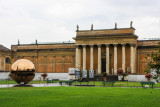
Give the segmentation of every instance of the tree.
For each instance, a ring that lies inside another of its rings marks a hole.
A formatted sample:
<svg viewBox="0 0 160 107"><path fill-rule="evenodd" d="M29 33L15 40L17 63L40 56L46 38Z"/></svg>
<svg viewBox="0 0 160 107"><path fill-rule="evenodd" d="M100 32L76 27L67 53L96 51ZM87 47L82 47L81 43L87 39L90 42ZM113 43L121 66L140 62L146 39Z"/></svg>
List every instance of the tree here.
<svg viewBox="0 0 160 107"><path fill-rule="evenodd" d="M155 78L156 80L158 78L158 74L160 71L160 43L159 41L159 45L154 46L156 47L154 51L152 51L151 55L151 59L148 59L146 58L148 61L147 67L144 72L148 73L146 74L150 73L150 72L153 68L155 70L157 74Z"/></svg>

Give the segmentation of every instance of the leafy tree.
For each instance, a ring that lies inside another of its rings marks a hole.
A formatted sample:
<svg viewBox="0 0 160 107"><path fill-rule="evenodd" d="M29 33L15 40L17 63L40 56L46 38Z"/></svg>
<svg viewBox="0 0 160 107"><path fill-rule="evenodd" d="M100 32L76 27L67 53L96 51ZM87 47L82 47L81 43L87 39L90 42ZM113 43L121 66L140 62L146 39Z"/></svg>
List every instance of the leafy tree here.
<svg viewBox="0 0 160 107"><path fill-rule="evenodd" d="M154 46L156 47L154 51L152 51L151 55L151 59L149 59L145 58L149 61L148 62L147 66L144 72L148 73L146 74L150 73L151 69L154 69L156 71L157 75L155 78L156 80L158 78L158 74L160 71L160 43L159 41L159 45Z"/></svg>

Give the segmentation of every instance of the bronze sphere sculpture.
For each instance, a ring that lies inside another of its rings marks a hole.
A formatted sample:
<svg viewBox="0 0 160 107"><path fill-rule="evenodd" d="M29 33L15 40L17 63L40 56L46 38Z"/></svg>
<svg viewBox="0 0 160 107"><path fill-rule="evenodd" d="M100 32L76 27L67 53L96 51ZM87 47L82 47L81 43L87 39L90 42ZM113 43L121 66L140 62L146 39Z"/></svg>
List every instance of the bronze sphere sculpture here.
<svg viewBox="0 0 160 107"><path fill-rule="evenodd" d="M26 59L22 59L15 61L12 65L11 70L10 77L15 81L20 84L26 84L33 80L35 76L35 69L34 64L30 61Z"/></svg>

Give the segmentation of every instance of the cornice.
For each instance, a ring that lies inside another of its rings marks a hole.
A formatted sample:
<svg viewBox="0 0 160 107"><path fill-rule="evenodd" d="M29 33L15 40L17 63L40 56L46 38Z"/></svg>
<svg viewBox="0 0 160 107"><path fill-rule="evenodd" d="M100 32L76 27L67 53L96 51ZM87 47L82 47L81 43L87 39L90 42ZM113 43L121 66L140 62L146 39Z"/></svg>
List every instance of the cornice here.
<svg viewBox="0 0 160 107"><path fill-rule="evenodd" d="M137 39L139 37L136 35L128 35L130 36L126 35L128 36L90 36L86 37L88 36L82 37L77 37L72 39L77 40L90 39L102 39L106 38L104 39L109 38L133 38Z"/></svg>

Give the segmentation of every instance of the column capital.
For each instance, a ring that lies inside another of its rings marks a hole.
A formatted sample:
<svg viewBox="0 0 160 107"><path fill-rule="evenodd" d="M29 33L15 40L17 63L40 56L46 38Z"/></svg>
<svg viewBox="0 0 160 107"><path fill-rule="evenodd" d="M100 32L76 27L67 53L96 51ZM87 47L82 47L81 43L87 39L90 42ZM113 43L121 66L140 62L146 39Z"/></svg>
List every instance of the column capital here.
<svg viewBox="0 0 160 107"><path fill-rule="evenodd" d="M117 46L119 44L113 44L113 46Z"/></svg>
<svg viewBox="0 0 160 107"><path fill-rule="evenodd" d="M82 45L82 47L86 47L86 45Z"/></svg>
<svg viewBox="0 0 160 107"><path fill-rule="evenodd" d="M120 45L125 46L126 46L126 43L123 43Z"/></svg>
<svg viewBox="0 0 160 107"><path fill-rule="evenodd" d="M131 48L132 47L136 47L136 44L134 43L130 43Z"/></svg>
<svg viewBox="0 0 160 107"><path fill-rule="evenodd" d="M88 46L92 47L95 45L91 44Z"/></svg>
<svg viewBox="0 0 160 107"><path fill-rule="evenodd" d="M75 45L76 48L79 48L79 45Z"/></svg>
<svg viewBox="0 0 160 107"><path fill-rule="evenodd" d="M101 44L97 44L98 47L101 47Z"/></svg>
<svg viewBox="0 0 160 107"><path fill-rule="evenodd" d="M106 47L109 47L111 45L109 44L105 44Z"/></svg>

